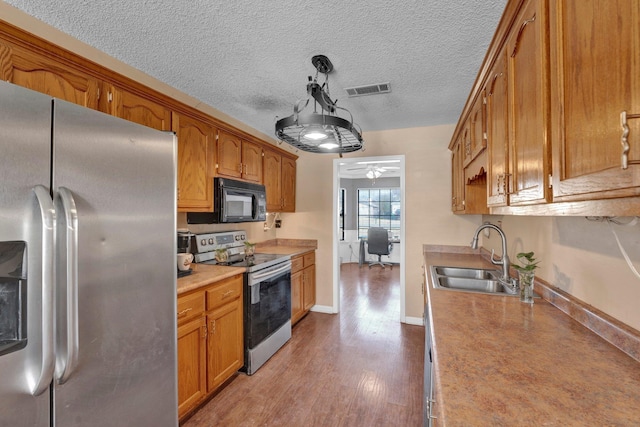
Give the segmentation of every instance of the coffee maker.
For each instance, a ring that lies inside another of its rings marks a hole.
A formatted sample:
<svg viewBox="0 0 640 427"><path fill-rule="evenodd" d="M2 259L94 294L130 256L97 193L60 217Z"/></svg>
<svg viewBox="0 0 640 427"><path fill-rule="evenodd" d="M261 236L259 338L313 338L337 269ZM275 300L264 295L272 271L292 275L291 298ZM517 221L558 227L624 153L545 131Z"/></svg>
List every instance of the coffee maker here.
<svg viewBox="0 0 640 427"><path fill-rule="evenodd" d="M184 229L177 229L177 254L184 253L190 253L191 243L191 237L194 235L188 231L190 230ZM177 277L182 277L191 274L192 270L191 269L184 271L177 268Z"/></svg>
<svg viewBox="0 0 640 427"><path fill-rule="evenodd" d="M190 242L192 234L187 230L183 229L179 229L177 232L177 253L190 253Z"/></svg>

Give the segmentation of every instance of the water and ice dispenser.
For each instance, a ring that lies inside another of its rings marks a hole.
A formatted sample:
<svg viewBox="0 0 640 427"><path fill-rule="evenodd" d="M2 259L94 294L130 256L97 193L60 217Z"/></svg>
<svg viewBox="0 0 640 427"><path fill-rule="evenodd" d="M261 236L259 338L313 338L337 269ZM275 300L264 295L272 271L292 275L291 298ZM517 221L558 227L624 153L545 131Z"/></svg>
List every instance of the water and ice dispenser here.
<svg viewBox="0 0 640 427"><path fill-rule="evenodd" d="M27 309L26 242L20 241L10 241L8 242L0 242L0 356L16 351L26 346L27 340Z"/></svg>

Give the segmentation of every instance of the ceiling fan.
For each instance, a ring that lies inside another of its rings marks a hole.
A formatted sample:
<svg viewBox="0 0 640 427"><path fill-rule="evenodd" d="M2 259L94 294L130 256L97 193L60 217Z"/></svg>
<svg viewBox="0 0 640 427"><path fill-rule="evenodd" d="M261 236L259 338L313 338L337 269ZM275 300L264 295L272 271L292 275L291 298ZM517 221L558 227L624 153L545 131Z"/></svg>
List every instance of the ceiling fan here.
<svg viewBox="0 0 640 427"><path fill-rule="evenodd" d="M390 170L401 169L396 166L382 166L375 164L357 165L359 166L345 169L348 171L366 171L365 176L370 179L374 179L379 177L385 172Z"/></svg>

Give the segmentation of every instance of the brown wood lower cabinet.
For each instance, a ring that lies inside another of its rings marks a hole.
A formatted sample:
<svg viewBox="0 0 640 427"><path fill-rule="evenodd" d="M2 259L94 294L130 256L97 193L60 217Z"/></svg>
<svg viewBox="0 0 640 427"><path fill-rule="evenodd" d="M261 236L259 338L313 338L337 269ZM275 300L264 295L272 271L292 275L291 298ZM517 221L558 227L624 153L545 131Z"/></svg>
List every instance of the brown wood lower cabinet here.
<svg viewBox="0 0 640 427"><path fill-rule="evenodd" d="M292 295L292 317L291 321L293 325L308 313L315 303L316 276L315 271L315 250L307 253L292 257L292 273L291 277Z"/></svg>
<svg viewBox="0 0 640 427"><path fill-rule="evenodd" d="M206 371L203 367L206 362L206 327L204 317L200 317L178 327L178 408L179 416L181 417L198 403L206 395Z"/></svg>
<svg viewBox="0 0 640 427"><path fill-rule="evenodd" d="M181 419L237 372L243 365L243 281L242 275L238 275L218 281L178 297L178 414Z"/></svg>

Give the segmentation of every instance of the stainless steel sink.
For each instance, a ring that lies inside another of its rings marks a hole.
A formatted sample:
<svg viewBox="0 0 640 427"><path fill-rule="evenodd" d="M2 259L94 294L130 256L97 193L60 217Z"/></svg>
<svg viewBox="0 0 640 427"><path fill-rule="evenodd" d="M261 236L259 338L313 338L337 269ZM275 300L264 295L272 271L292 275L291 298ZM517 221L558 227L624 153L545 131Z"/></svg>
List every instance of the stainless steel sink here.
<svg viewBox="0 0 640 427"><path fill-rule="evenodd" d="M489 293L505 293L502 285L497 280L481 279L476 279L440 276L442 277L438 277L437 287L441 287L451 289Z"/></svg>
<svg viewBox="0 0 640 427"><path fill-rule="evenodd" d="M463 278L482 279L498 279L500 272L497 270L493 270L470 268L448 267L435 266L435 270L436 274L440 276L453 277Z"/></svg>
<svg viewBox="0 0 640 427"><path fill-rule="evenodd" d="M430 266L433 288L498 295L517 295L517 289L515 292L502 284L499 279L502 275L501 271L493 269L467 268L442 266Z"/></svg>

